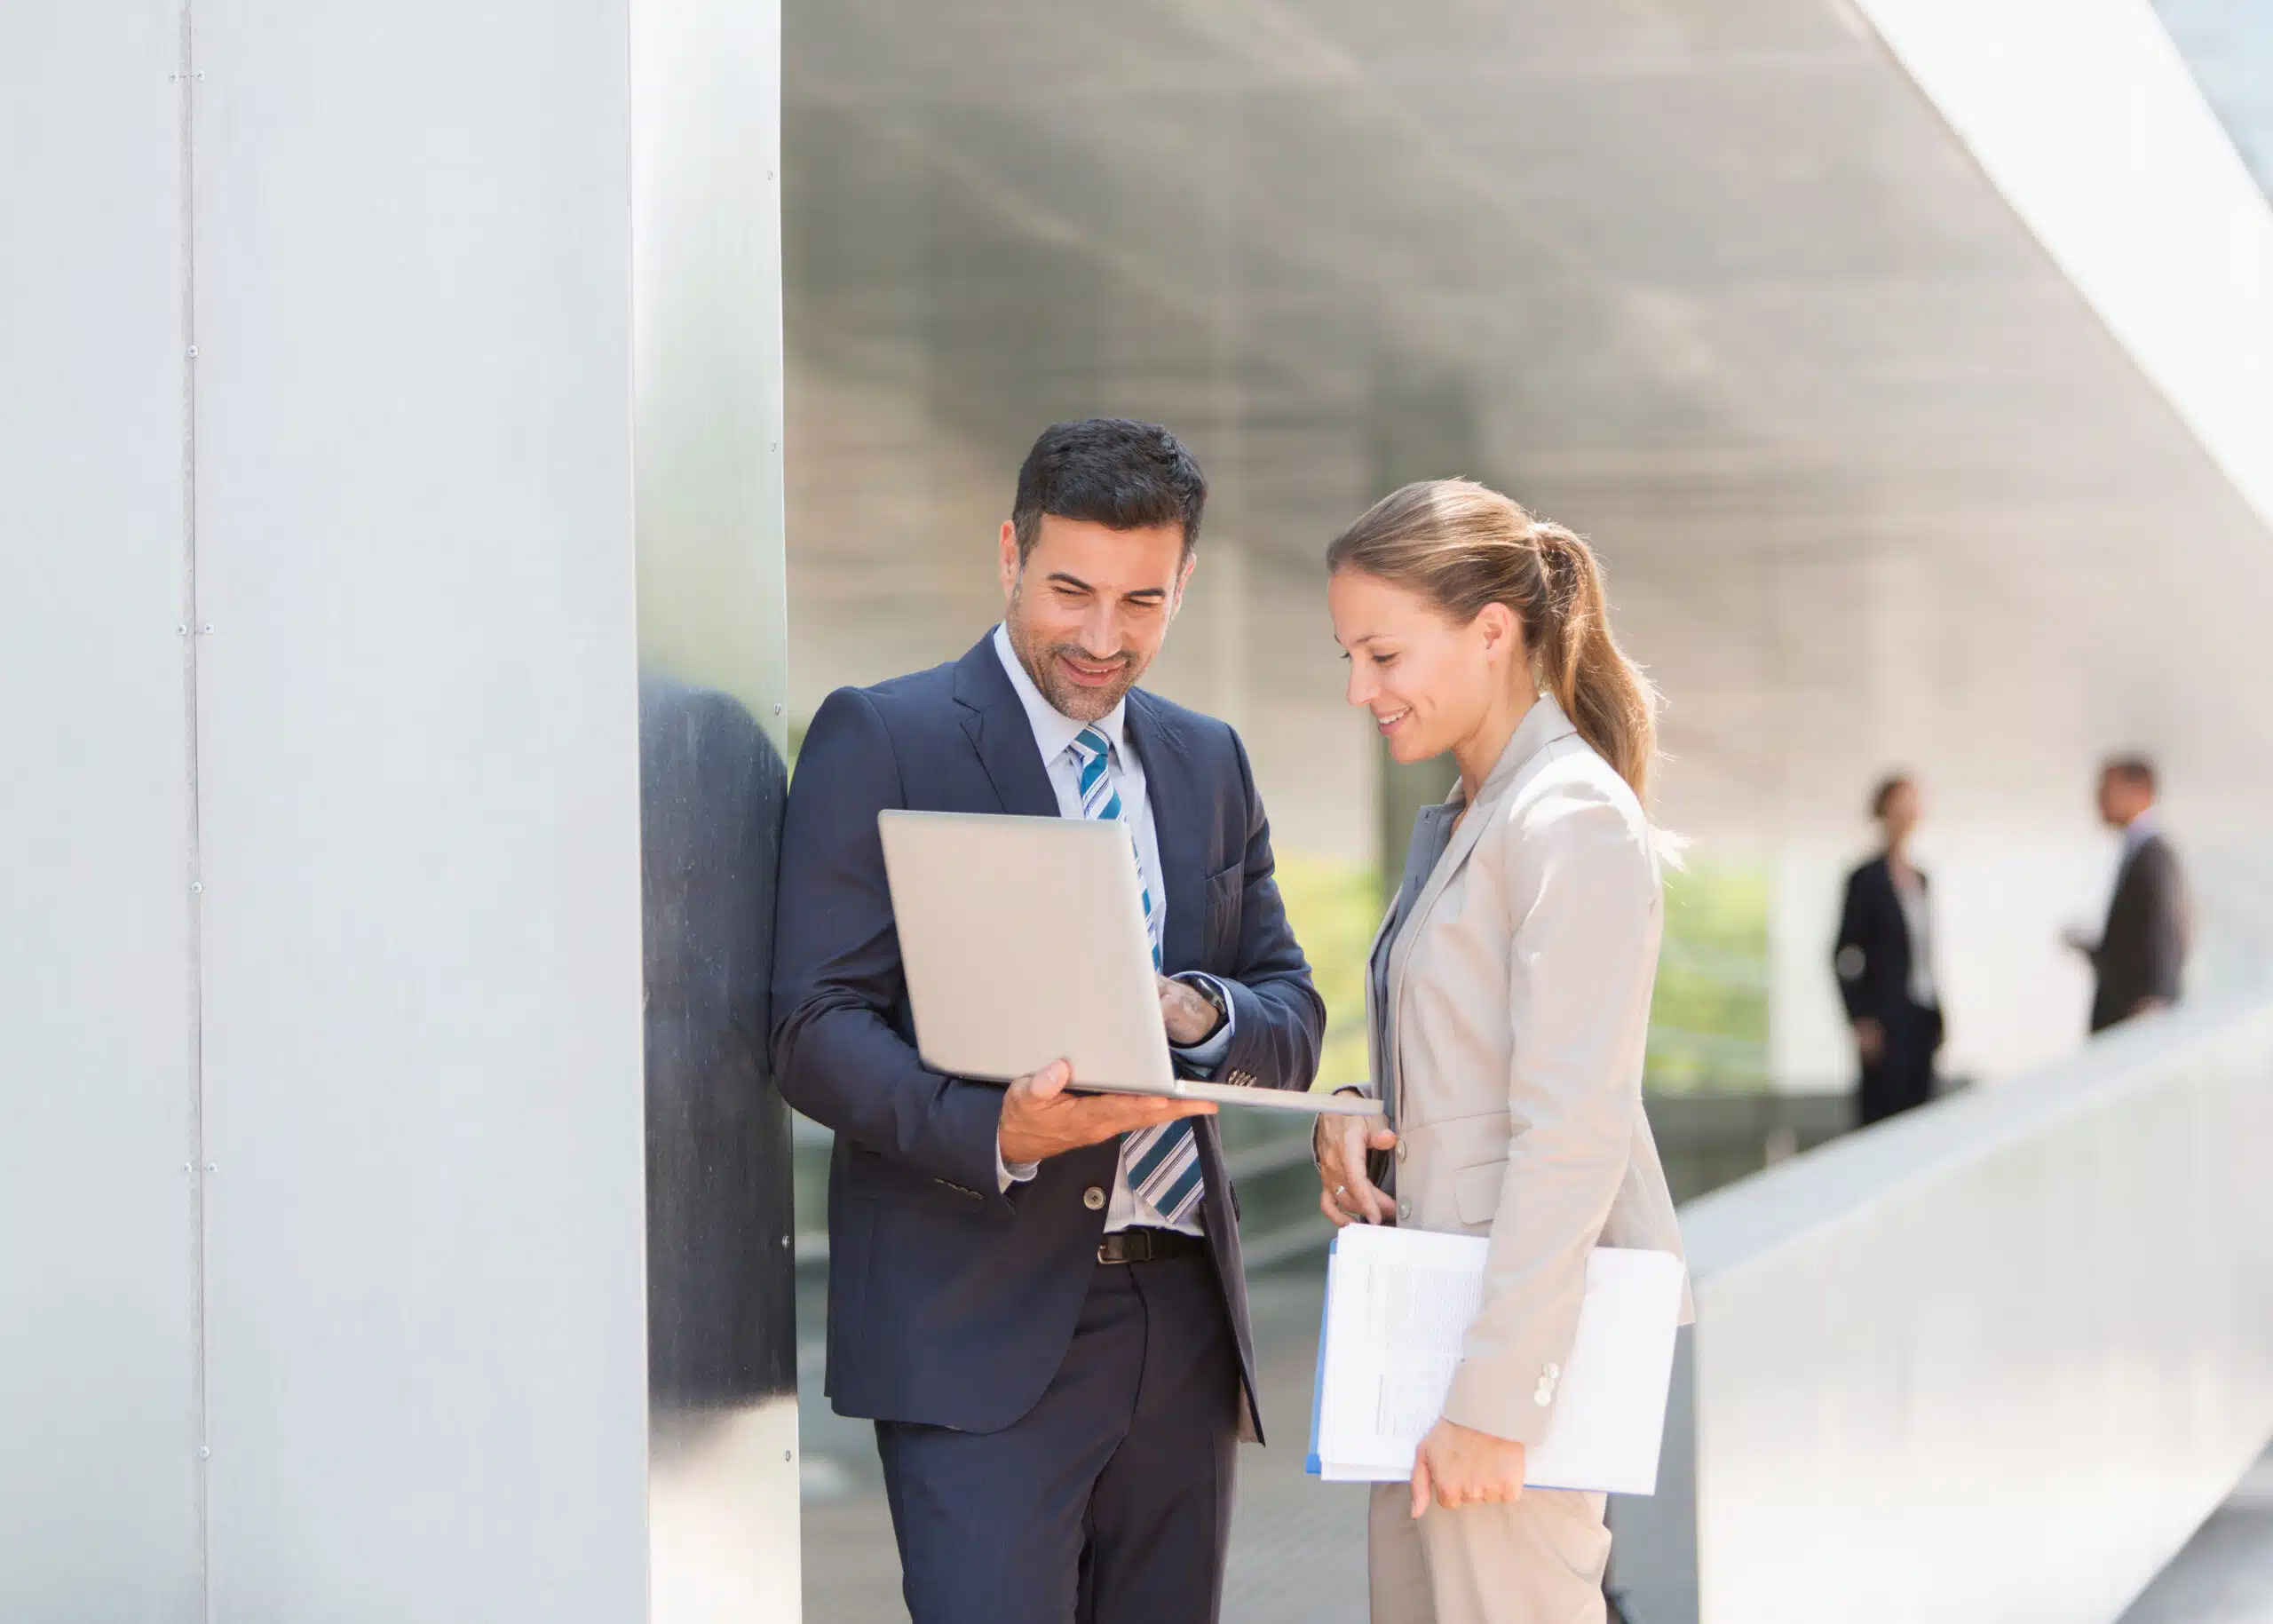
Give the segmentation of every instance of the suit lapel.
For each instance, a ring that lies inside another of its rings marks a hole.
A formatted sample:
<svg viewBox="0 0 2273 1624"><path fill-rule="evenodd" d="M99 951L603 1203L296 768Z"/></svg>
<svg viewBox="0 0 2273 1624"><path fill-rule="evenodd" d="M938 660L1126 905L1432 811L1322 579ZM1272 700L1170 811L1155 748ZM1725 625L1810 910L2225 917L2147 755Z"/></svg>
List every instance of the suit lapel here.
<svg viewBox="0 0 2273 1624"><path fill-rule="evenodd" d="M1141 763L1165 891L1166 915L1162 945L1162 969L1169 975L1203 968L1206 867L1205 822L1194 813L1208 804L1183 739L1154 710L1150 696L1136 689L1129 693L1125 720L1126 739Z"/></svg>
<svg viewBox="0 0 2273 1624"><path fill-rule="evenodd" d="M954 687L955 698L964 709L962 723L992 784L1002 812L1015 815L1054 817L1060 813L1057 796L1044 767L1031 725L994 650L991 633L958 662Z"/></svg>

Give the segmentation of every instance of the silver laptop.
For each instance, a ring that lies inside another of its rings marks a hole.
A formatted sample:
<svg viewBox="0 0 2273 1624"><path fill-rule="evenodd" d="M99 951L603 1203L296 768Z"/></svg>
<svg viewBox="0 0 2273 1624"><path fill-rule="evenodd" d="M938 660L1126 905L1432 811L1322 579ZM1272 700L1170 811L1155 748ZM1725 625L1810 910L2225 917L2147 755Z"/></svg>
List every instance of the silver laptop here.
<svg viewBox="0 0 2273 1624"><path fill-rule="evenodd" d="M1074 1089L1179 1097L1307 1113L1370 1113L1376 1105L1361 1097L1178 1080L1166 1038L1129 832L1119 821L884 810L878 818L900 951L923 1060L942 1073L1002 1083L1067 1058Z"/></svg>

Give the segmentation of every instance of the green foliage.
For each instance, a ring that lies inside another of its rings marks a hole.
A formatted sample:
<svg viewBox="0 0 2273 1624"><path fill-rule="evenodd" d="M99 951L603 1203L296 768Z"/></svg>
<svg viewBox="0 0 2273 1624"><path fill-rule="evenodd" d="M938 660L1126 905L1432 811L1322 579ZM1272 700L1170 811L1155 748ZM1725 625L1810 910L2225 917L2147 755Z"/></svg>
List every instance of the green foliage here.
<svg viewBox="0 0 2273 1624"><path fill-rule="evenodd" d="M1360 863L1281 852L1276 875L1292 928L1311 966L1316 986L1327 1008L1328 1023L1325 1050L1317 1087L1327 1089L1366 1080L1368 1067L1364 988L1368 952L1382 913L1378 875Z"/></svg>
<svg viewBox="0 0 2273 1624"><path fill-rule="evenodd" d="M1699 860L1693 857L1686 870L1667 872L1665 891L1665 936L1652 1008L1646 1077L1650 1089L1669 1091L1760 1088L1765 1081L1769 1030L1768 946L1770 875L1762 867L1738 862Z"/></svg>
<svg viewBox="0 0 2273 1624"><path fill-rule="evenodd" d="M1680 1091L1759 1089L1766 1071L1769 1015L1767 960L1770 881L1766 869L1749 864L1692 860L1688 869L1667 875L1665 939L1652 1008L1646 1081L1652 1089ZM1377 872L1362 864L1296 853L1280 854L1278 878L1292 926L1309 960L1328 1013L1327 1038L1318 1086L1327 1089L1366 1079L1368 1068L1364 998L1366 956L1383 907Z"/></svg>

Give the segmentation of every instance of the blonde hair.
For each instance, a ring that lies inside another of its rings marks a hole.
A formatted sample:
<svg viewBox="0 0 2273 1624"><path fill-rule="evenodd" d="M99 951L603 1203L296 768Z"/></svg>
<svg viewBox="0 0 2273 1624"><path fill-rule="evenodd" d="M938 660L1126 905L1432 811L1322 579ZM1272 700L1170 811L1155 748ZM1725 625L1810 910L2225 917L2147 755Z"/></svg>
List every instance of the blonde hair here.
<svg viewBox="0 0 2273 1624"><path fill-rule="evenodd" d="M1410 483L1377 503L1331 544L1327 554L1330 574L1350 568L1414 591L1457 623L1466 625L1490 603L1503 603L1519 619L1538 690L1551 693L1585 741L1615 769L1646 806L1657 757L1657 691L1611 633L1602 569L1586 541L1560 525L1535 519L1506 495L1466 479Z"/></svg>

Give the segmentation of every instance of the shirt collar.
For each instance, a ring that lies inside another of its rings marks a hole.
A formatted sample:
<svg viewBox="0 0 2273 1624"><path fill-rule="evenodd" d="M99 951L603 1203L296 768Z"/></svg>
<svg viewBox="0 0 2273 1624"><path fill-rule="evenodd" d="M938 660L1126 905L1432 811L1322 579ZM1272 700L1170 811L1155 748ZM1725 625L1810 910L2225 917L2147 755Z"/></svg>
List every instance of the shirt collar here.
<svg viewBox="0 0 2273 1624"><path fill-rule="evenodd" d="M2159 832L2159 821L2157 806L2151 804L2133 819L2125 828L2122 834L2122 850L2126 857L2131 855L2147 840Z"/></svg>
<svg viewBox="0 0 2273 1624"><path fill-rule="evenodd" d="M1094 726L1105 736L1115 756L1124 766L1129 757L1125 741L1126 696L1107 715L1093 724L1084 724L1065 716L1048 701L1027 672L1010 641L1006 626L999 623L993 637L994 648L1023 707L1045 763L1053 762L1065 754L1085 727Z"/></svg>

